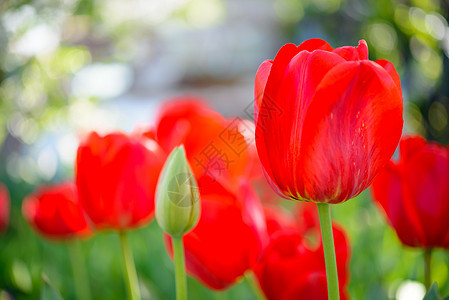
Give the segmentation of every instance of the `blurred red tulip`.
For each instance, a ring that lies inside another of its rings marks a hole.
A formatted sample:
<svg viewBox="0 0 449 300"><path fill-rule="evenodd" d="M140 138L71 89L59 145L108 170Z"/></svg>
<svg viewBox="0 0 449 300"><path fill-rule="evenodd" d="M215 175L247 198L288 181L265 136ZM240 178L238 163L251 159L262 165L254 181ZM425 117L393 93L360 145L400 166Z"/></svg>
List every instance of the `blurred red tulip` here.
<svg viewBox="0 0 449 300"><path fill-rule="evenodd" d="M174 98L165 104L161 109L157 119L155 131L151 130L147 132L147 136L154 136L164 150L168 153L175 147L184 144L186 154L194 173L197 178L205 175L213 180L217 180L228 188L236 187L241 177L245 177L252 172L253 167L247 149L249 145L248 140L254 140L254 127L250 126L239 118L228 120L208 107L201 99L192 97Z"/></svg>
<svg viewBox="0 0 449 300"><path fill-rule="evenodd" d="M294 218L276 206L265 206L263 207L265 219L267 231L269 238L272 239L276 234L281 233L287 231L292 231L296 232L297 230Z"/></svg>
<svg viewBox="0 0 449 300"><path fill-rule="evenodd" d="M155 130L149 130L143 134L149 137L154 136L167 153L182 143L185 148L186 154L199 185L200 191L201 215L197 226L183 237L187 271L206 285L213 289L224 289L230 286L255 265L267 240L263 211L258 198L248 183L248 178L258 177L259 163L254 148L254 125L239 118L228 120L208 107L201 99L185 97L174 99L163 106L158 117Z"/></svg>
<svg viewBox="0 0 449 300"><path fill-rule="evenodd" d="M10 205L10 200L9 193L5 185L4 185L0 183L0 234L6 231L7 228L9 223Z"/></svg>
<svg viewBox="0 0 449 300"><path fill-rule="evenodd" d="M375 180L372 187L372 194L377 203L381 206L388 220L395 230L402 243L408 246L428 248L437 247L449 248L449 150L437 143L427 142L422 137L403 137L400 146L400 158L398 163L391 161Z"/></svg>
<svg viewBox="0 0 449 300"><path fill-rule="evenodd" d="M183 237L187 272L212 289L220 290L228 287L237 281L244 273L252 268L257 262L267 241L266 229L261 204L250 187L246 182L240 185L237 193L233 193L226 189L217 181L213 181L203 177L198 181L201 197L201 215L198 225L190 232Z"/></svg>
<svg viewBox="0 0 449 300"><path fill-rule="evenodd" d="M316 218L315 227L310 227L312 223L302 224L306 219L297 218L297 225L289 215L273 208L265 209L265 213L268 231L270 235L270 242L259 263L254 270L260 285L268 300L274 299L279 300L298 300L303 299L328 300L325 264L318 222L317 210L315 205L304 205L299 213L302 217L306 215L311 218ZM349 246L344 231L334 224L333 228L336 250L341 299L349 299L347 288L348 278Z"/></svg>
<svg viewBox="0 0 449 300"><path fill-rule="evenodd" d="M128 136L122 133L113 133L103 136L93 132L79 145L76 164L76 183L78 187L81 203L86 213L97 229L110 229L123 230L133 228L146 223L150 221L154 213L154 195L159 174L165 159L165 154L158 144L152 139L141 137Z"/></svg>
<svg viewBox="0 0 449 300"><path fill-rule="evenodd" d="M22 205L22 209L24 217L37 232L46 238L58 240L69 239L75 237L80 237L85 236L91 233L78 199L78 196L75 184L66 182L56 185L42 186L36 191L25 198Z"/></svg>
<svg viewBox="0 0 449 300"><path fill-rule="evenodd" d="M297 46L289 43L280 49L274 60L266 60L260 67L256 75L255 86L255 108L256 142L259 157L267 177L273 188L281 195L290 199L329 203L339 203L354 197L369 186L372 180L386 164L394 152L400 139L403 124L402 113L403 109L400 80L392 64L386 60L368 61L368 49L365 41L360 41L358 47L347 46L334 49L324 40L310 39Z"/></svg>

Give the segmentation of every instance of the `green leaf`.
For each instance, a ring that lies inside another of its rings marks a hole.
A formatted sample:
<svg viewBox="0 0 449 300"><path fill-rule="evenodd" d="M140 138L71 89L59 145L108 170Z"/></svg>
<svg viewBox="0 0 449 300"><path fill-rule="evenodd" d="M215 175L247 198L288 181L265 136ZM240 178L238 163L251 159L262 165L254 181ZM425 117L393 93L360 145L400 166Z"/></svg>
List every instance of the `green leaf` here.
<svg viewBox="0 0 449 300"><path fill-rule="evenodd" d="M430 288L427 293L424 297L423 300L440 300L439 292L438 291L438 287L436 282L434 282Z"/></svg>
<svg viewBox="0 0 449 300"><path fill-rule="evenodd" d="M60 294L45 274L42 274L43 284L43 286L41 292L41 300L63 300L62 296Z"/></svg>

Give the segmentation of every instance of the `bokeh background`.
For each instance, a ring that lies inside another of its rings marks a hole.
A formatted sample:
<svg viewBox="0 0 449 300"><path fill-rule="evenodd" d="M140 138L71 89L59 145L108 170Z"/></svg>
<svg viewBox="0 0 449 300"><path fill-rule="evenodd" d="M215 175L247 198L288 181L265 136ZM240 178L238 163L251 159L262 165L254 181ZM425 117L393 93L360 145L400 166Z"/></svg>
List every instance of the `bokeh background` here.
<svg viewBox="0 0 449 300"><path fill-rule="evenodd" d="M45 274L65 299L73 299L72 275L65 245L40 240L24 221L20 209L23 197L41 183L54 182L73 177L73 163L80 134L93 130L105 132L117 129L130 131L139 124L151 122L160 104L170 98L181 95L198 95L209 101L211 106L226 116L248 117L247 108L252 105L255 72L262 61L272 57L283 44L289 42L298 44L309 37L325 38L333 46L356 45L360 38L367 39L371 59L385 58L393 62L401 77L404 96L405 133L418 133L445 144L449 142L448 110L449 106L449 2L442 0L179 0L150 1L146 0L1 0L0 6L0 181L7 185L12 197L11 221L8 231L0 237L0 299L38 299L45 287L41 274ZM413 280L421 281L423 277L423 262L420 251L403 248L372 203L368 191L355 199L334 207L334 217L348 232L352 248L350 293L354 299L409 299L407 293L419 293L423 288ZM173 266L163 246L162 234L154 221L150 226L131 232L132 244L144 299L175 299ZM122 278L117 235L102 232L83 244L95 299L125 299L125 288ZM190 299L253 299L253 294L244 281L224 293L213 294L193 279L189 279ZM445 295L449 294L449 254L437 250L433 260L433 279L439 282L440 291ZM281 205L293 205L283 199Z"/></svg>

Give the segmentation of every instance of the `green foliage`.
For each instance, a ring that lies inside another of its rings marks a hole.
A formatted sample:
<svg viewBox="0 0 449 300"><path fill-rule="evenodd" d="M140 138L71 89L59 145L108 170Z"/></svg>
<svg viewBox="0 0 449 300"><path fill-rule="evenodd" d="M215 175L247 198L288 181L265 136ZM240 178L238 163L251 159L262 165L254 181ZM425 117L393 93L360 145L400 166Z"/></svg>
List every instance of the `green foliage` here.
<svg viewBox="0 0 449 300"><path fill-rule="evenodd" d="M424 300L440 300L440 298L438 290L438 286L436 282L432 284L432 285L423 299Z"/></svg>
<svg viewBox="0 0 449 300"><path fill-rule="evenodd" d="M42 277L43 281L43 285L41 293L41 300L63 300L60 294L55 288L48 278L47 278L45 274L43 274Z"/></svg>
<svg viewBox="0 0 449 300"><path fill-rule="evenodd" d="M386 226L383 218L373 205L367 191L358 197L343 204L332 207L335 222L341 224L348 233L351 245L350 280L349 289L352 299L365 299L382 300L393 299L397 287L400 282L407 279L422 281L424 265L421 251L402 247L393 231ZM55 290L60 292L62 297L67 300L74 299L73 280L66 244L42 240L29 227L20 215L19 207L13 206L12 223L6 233L0 237L0 290L6 290L17 299L38 299L41 294L51 292L42 278L42 273L46 274ZM174 269L173 264L165 249L163 234L154 220L150 225L130 232L129 236L139 278L143 299L175 299ZM101 232L82 243L83 254L85 258L93 299L125 299L126 292L122 274L122 266L118 235L113 232ZM209 290L196 280L188 277L188 291L190 299L257 299L247 281L242 279L227 291L218 294ZM435 251L433 258L433 271L432 278L440 283L440 294L449 295L447 266L449 259L448 254L443 251ZM294 206L295 202L282 200L281 205Z"/></svg>
<svg viewBox="0 0 449 300"><path fill-rule="evenodd" d="M11 218L12 222L7 232L0 236L0 290L7 290L16 300L33 299L38 299L43 293L53 295L55 291L59 291L63 299L70 300L75 298L72 273L66 244L47 241L37 236L25 221L21 215L18 207L13 207ZM154 299L158 300L175 299L174 266L165 249L163 235L157 224L154 220L149 226L129 232L129 237L134 256L143 299ZM87 269L93 299L126 299L125 284L123 280L121 255L118 235L113 232L102 232L83 242L82 247ZM240 282L227 291L222 293L223 299L256 299L250 287L242 279ZM213 299L214 294L195 279L188 277L188 291L190 299ZM42 278L43 273L50 279L51 285Z"/></svg>

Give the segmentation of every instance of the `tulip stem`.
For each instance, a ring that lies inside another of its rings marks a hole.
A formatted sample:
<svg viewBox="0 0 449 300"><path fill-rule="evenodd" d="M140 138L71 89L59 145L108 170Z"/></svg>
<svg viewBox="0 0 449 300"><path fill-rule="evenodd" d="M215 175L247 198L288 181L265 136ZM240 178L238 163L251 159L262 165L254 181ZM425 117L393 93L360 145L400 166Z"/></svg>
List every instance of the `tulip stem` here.
<svg viewBox="0 0 449 300"><path fill-rule="evenodd" d="M257 279L254 273L250 271L245 274L245 278L248 283L256 296L256 299L260 300L264 300L266 299L257 281Z"/></svg>
<svg viewBox="0 0 449 300"><path fill-rule="evenodd" d="M120 241L122 252L123 268L125 275L125 281L129 298L131 300L140 300L140 292L139 288L138 279L135 267L132 253L126 232L122 231L119 233Z"/></svg>
<svg viewBox="0 0 449 300"><path fill-rule="evenodd" d="M429 290L431 283L431 259L432 249L429 248L424 250L424 255L425 273L425 279L424 281L426 290Z"/></svg>
<svg viewBox="0 0 449 300"><path fill-rule="evenodd" d="M175 277L176 285L176 300L187 300L187 286L185 266L184 249L182 237L172 237L173 250L174 254Z"/></svg>
<svg viewBox="0 0 449 300"><path fill-rule="evenodd" d="M82 251L81 242L76 238L72 241L67 243L68 250L72 268L74 284L76 296L78 300L87 300L91 299L91 295L89 286L88 275L86 269Z"/></svg>
<svg viewBox="0 0 449 300"><path fill-rule="evenodd" d="M326 270L327 281L328 291L328 300L339 300L339 290L337 270L335 250L333 236L330 205L326 203L317 203L319 215L321 231L325 262Z"/></svg>

